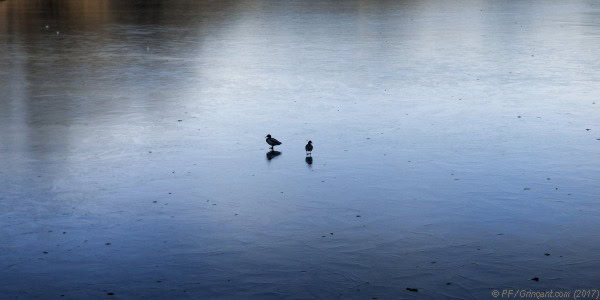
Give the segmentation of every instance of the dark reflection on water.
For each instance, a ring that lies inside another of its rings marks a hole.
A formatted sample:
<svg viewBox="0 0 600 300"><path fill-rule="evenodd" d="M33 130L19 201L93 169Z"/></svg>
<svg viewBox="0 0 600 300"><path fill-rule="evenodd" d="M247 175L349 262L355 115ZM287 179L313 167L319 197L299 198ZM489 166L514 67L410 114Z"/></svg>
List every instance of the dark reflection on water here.
<svg viewBox="0 0 600 300"><path fill-rule="evenodd" d="M594 258L600 250L598 197L600 193L599 116L600 44L600 7L594 1L261 1L113 1L91 0L30 1L0 0L0 276L0 292L6 298L104 297L109 292L123 298L401 298L417 295L429 298L487 298L493 288L565 289L595 286L599 264ZM285 141L278 149L276 163L264 164L265 131ZM303 156L306 136L319 141L318 160ZM418 287L418 295L405 290Z"/></svg>
<svg viewBox="0 0 600 300"><path fill-rule="evenodd" d="M278 156L281 155L281 152L273 150L272 150L268 152L267 151L266 156L267 160L269 160L269 161Z"/></svg>
<svg viewBox="0 0 600 300"><path fill-rule="evenodd" d="M307 156L305 159L306 162L309 166L312 165L313 161L313 157L311 156Z"/></svg>

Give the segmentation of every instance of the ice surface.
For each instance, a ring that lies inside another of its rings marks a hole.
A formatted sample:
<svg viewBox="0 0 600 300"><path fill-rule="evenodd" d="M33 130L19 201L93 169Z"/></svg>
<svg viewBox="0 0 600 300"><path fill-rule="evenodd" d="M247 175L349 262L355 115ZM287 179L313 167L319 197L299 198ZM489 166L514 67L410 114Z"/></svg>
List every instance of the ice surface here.
<svg viewBox="0 0 600 300"><path fill-rule="evenodd" d="M128 298L256 298L391 299L415 297L488 298L492 289L523 288L536 290L598 288L600 261L600 54L600 3L592 1L328 1L98 1L86 0L34 1L0 0L0 298L98 298L109 296ZM282 141L279 156L267 157L266 133ZM312 164L307 164L303 147L310 138L314 144Z"/></svg>

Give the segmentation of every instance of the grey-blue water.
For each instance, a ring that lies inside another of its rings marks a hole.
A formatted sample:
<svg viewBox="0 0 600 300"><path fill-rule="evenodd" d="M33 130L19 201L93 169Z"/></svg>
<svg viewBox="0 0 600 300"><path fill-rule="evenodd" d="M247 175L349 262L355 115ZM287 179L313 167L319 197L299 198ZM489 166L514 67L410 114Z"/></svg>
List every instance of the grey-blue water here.
<svg viewBox="0 0 600 300"><path fill-rule="evenodd" d="M565 290L600 287L600 3L596 1L419 0L391 1L194 1L66 0L60 1L0 0L0 298L239 299L320 299L489 298L494 289ZM267 157L266 133L282 141L280 155ZM304 146L309 139L315 142L311 166L305 160Z"/></svg>

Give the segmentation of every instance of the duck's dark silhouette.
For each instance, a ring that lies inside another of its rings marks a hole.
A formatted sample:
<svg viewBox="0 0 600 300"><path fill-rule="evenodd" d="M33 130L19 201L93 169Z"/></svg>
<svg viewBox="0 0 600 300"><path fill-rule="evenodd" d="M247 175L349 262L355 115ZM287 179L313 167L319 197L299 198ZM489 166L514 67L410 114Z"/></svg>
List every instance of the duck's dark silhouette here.
<svg viewBox="0 0 600 300"><path fill-rule="evenodd" d="M306 162L309 166L312 165L313 161L313 158L311 156L307 156L305 159Z"/></svg>
<svg viewBox="0 0 600 300"><path fill-rule="evenodd" d="M313 153L311 153L313 149L312 141L308 141L308 142L305 147L305 149L307 153L307 155L311 155Z"/></svg>
<svg viewBox="0 0 600 300"><path fill-rule="evenodd" d="M278 156L281 155L281 152L272 150L268 152L267 151L266 156L267 160L269 160L269 161Z"/></svg>
<svg viewBox="0 0 600 300"><path fill-rule="evenodd" d="M274 150L274 146L281 145L282 143L276 139L271 137L271 136L269 133L266 137L266 143L270 145L272 150L273 148Z"/></svg>

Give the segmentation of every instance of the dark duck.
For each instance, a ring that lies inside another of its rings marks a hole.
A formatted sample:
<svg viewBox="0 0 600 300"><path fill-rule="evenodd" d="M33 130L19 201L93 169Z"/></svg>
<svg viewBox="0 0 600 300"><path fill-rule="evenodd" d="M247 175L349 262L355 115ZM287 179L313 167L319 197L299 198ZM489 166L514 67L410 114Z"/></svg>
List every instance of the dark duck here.
<svg viewBox="0 0 600 300"><path fill-rule="evenodd" d="M305 149L307 153L307 155L311 155L313 153L311 153L313 149L312 141L308 141L308 142L305 147Z"/></svg>
<svg viewBox="0 0 600 300"><path fill-rule="evenodd" d="M274 146L281 145L282 143L276 139L271 137L271 136L269 133L266 137L266 143L270 145L272 150L273 148L274 150Z"/></svg>

